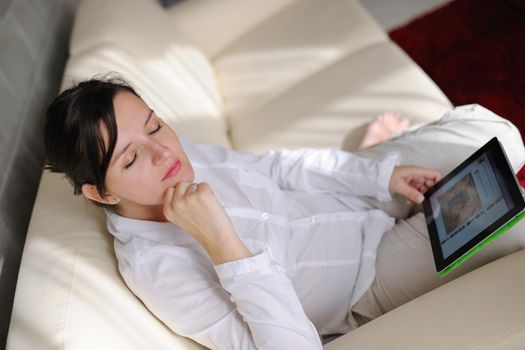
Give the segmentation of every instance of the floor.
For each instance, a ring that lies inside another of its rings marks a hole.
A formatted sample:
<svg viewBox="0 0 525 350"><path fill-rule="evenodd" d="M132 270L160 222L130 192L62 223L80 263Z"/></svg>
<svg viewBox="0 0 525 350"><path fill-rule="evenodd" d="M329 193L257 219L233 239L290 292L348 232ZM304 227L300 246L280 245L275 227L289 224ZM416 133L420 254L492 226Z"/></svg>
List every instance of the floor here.
<svg viewBox="0 0 525 350"><path fill-rule="evenodd" d="M450 1L451 0L359 0L363 5L387 32L406 23L412 19L428 12Z"/></svg>

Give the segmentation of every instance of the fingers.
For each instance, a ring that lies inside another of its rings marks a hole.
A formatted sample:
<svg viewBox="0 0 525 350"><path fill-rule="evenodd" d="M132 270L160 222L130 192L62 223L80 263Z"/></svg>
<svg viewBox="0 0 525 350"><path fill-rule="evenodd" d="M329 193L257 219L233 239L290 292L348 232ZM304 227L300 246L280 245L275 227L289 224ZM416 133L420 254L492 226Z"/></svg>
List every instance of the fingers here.
<svg viewBox="0 0 525 350"><path fill-rule="evenodd" d="M168 188L165 194L163 206L164 212L170 209L175 209L175 202L187 196L195 193L199 191L199 188L205 183L199 183L179 182L173 187Z"/></svg>
<svg viewBox="0 0 525 350"><path fill-rule="evenodd" d="M167 203L171 203L177 199L184 198L197 193L201 193L204 194L208 192L213 192L210 186L205 182L195 183L183 182L179 182L173 187L168 188L165 193L164 202Z"/></svg>
<svg viewBox="0 0 525 350"><path fill-rule="evenodd" d="M428 179L425 181L425 185L428 187L431 187L440 180L435 181L437 180L432 179Z"/></svg>
<svg viewBox="0 0 525 350"><path fill-rule="evenodd" d="M422 193L424 193L427 191L437 183L437 181L420 178L415 178L406 182L411 186L412 186Z"/></svg>
<svg viewBox="0 0 525 350"><path fill-rule="evenodd" d="M428 180L433 182L433 184L437 183L437 182L441 181L442 177L442 176L439 172L435 171L431 171L433 172L429 174L428 179Z"/></svg>
<svg viewBox="0 0 525 350"><path fill-rule="evenodd" d="M197 183L190 183L190 184L186 186L183 193L181 194L185 197L195 194L199 189L199 184Z"/></svg>
<svg viewBox="0 0 525 350"><path fill-rule="evenodd" d="M424 168L416 167L410 167L406 169L413 176L426 182L426 181L433 182L433 185L434 184L441 180L442 177L440 173L434 170Z"/></svg>
<svg viewBox="0 0 525 350"><path fill-rule="evenodd" d="M195 194L199 194L198 198L205 198L209 197L210 194L213 194L213 191L209 185L205 182L201 182L199 183L192 183L187 186L184 193L184 196L187 197L191 196Z"/></svg>
<svg viewBox="0 0 525 350"><path fill-rule="evenodd" d="M166 192L163 204L163 212L165 213L171 208L174 196L175 189L172 187L170 187Z"/></svg>
<svg viewBox="0 0 525 350"><path fill-rule="evenodd" d="M398 186L398 193L402 195L407 198L411 202L419 204L423 202L424 198L424 196L421 191L416 188L415 188L404 182L400 182Z"/></svg>
<svg viewBox="0 0 525 350"><path fill-rule="evenodd" d="M175 185L175 196L176 198L180 198L182 197L189 192L195 192L198 187L195 186L198 184L186 182L180 182Z"/></svg>
<svg viewBox="0 0 525 350"><path fill-rule="evenodd" d="M175 187L175 195L179 197L185 197L194 194L198 192L202 192L202 190L204 190L207 185L205 182L197 183L179 182Z"/></svg>
<svg viewBox="0 0 525 350"><path fill-rule="evenodd" d="M419 204L423 202L424 198L423 193L427 192L432 187L441 180L442 176L438 171L414 166L402 166L397 169L397 179L399 180L394 182L394 188L396 192L404 196L411 202Z"/></svg>
<svg viewBox="0 0 525 350"><path fill-rule="evenodd" d="M422 193L424 193L442 179L442 177L440 173L434 170L417 167L408 167L404 169L405 173L405 181L409 184L417 189Z"/></svg>
<svg viewBox="0 0 525 350"><path fill-rule="evenodd" d="M171 187L166 191L165 201L167 202L171 202L173 200L175 188Z"/></svg>

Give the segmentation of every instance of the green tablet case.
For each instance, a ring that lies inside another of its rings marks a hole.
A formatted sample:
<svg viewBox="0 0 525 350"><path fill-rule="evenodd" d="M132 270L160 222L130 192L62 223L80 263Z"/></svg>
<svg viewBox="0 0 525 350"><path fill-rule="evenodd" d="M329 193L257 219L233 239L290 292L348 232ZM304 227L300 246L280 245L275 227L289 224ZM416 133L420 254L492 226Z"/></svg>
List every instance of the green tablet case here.
<svg viewBox="0 0 525 350"><path fill-rule="evenodd" d="M444 277L454 269L473 255L480 250L489 243L493 241L493 240L507 231L519 221L525 217L525 210L524 210L512 219L497 230L487 237L477 245L468 252L442 271L438 272L440 277Z"/></svg>

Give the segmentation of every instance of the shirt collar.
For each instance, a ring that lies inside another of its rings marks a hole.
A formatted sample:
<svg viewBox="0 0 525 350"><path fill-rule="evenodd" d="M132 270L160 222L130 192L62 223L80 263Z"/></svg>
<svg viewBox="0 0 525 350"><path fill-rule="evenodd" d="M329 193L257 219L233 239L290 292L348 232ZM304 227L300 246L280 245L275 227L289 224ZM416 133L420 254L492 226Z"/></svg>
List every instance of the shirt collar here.
<svg viewBox="0 0 525 350"><path fill-rule="evenodd" d="M160 241L166 231L175 231L179 228L171 222L162 222L147 220L141 220L124 217L114 212L112 209L104 208L107 217L106 224L109 231L114 237L121 241L127 241L136 236L151 241Z"/></svg>

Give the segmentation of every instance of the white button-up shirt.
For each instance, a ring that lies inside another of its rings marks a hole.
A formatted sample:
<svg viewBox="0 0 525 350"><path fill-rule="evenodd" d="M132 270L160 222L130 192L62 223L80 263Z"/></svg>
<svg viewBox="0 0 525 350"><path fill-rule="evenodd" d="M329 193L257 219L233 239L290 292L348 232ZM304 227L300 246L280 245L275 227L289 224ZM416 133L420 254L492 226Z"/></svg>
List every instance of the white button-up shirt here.
<svg viewBox="0 0 525 350"><path fill-rule="evenodd" d="M231 219L238 236L255 256L214 266L206 252L193 237L172 223L137 220L121 217L107 209L108 229L115 237L114 246L120 271L128 286L152 312L176 333L190 337L209 348L218 349L321 349L319 334L342 333L351 330L347 317L350 308L364 293L373 282L376 252L383 234L393 226L394 219L364 203L358 196L373 196L381 200L390 200L388 185L393 168L399 161L398 154L391 154L381 161L362 158L347 152L329 149L278 150L260 156L228 150L215 145L198 145L182 138L182 144L194 168L196 182L207 181Z"/></svg>

